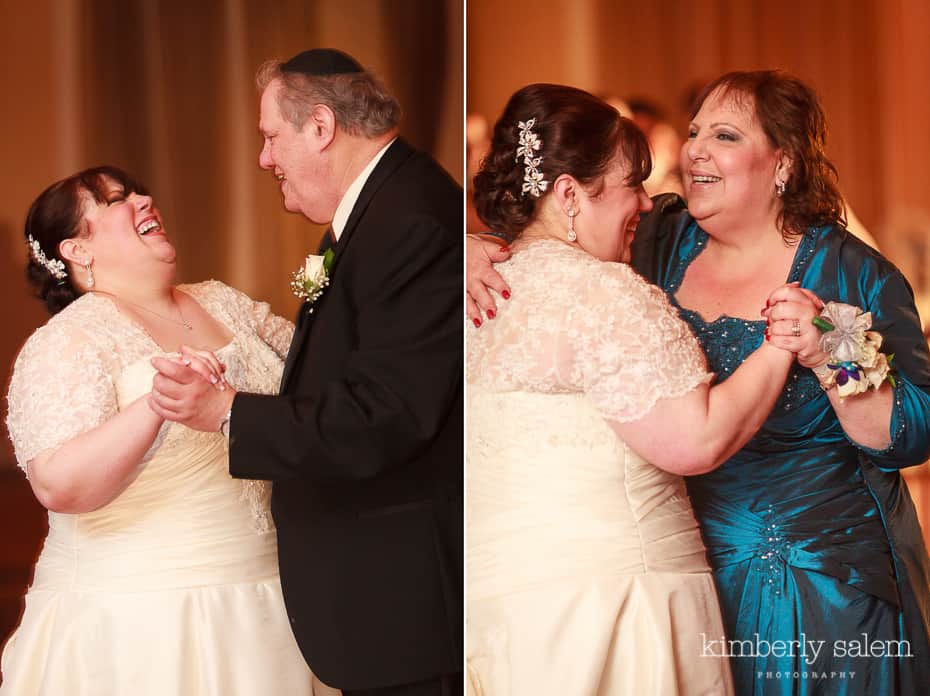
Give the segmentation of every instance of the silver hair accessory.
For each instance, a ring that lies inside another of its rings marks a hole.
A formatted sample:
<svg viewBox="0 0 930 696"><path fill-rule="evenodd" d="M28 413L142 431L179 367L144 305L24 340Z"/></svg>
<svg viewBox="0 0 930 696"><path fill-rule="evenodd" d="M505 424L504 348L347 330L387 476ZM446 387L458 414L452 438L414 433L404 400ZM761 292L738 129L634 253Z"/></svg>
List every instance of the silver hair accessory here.
<svg viewBox="0 0 930 696"><path fill-rule="evenodd" d="M535 156L535 152L541 149L542 143L532 129L536 122L535 117L525 122L518 121L519 135L519 146L516 151L515 161L519 161L523 156L524 170L524 181L522 187L522 194L530 193L533 197L538 198L547 188L549 182L543 178L543 173L536 169L542 161L542 156Z"/></svg>
<svg viewBox="0 0 930 696"><path fill-rule="evenodd" d="M28 235L27 242L31 250L31 255L34 260L43 267L61 284L67 278L67 274L65 265L60 259L50 259L44 254L38 241L34 239L31 235Z"/></svg>
<svg viewBox="0 0 930 696"><path fill-rule="evenodd" d="M571 207L568 212L569 222L569 227L567 235L568 242L575 242L577 239L577 235L574 228L574 219L577 213L573 207Z"/></svg>
<svg viewBox="0 0 930 696"><path fill-rule="evenodd" d="M785 193L786 189L786 183L780 180L776 180L776 192L778 197L782 197Z"/></svg>

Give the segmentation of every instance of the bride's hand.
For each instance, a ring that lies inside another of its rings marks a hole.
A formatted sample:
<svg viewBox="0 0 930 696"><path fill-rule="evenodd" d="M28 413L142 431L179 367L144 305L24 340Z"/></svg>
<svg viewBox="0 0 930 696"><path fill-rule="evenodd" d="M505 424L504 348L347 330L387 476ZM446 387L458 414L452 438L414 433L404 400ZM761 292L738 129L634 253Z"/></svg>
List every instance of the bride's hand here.
<svg viewBox="0 0 930 696"><path fill-rule="evenodd" d="M220 391L227 389L224 374L227 368L209 351L196 349L183 345L180 349L180 356L169 358L174 361L189 367Z"/></svg>
<svg viewBox="0 0 930 696"><path fill-rule="evenodd" d="M510 250L499 241L493 241L470 234L466 238L466 314L476 327L481 326L483 310L488 319L493 319L497 309L495 301L488 289L493 289L505 299L509 299L510 293L509 287L500 275L493 267L493 263L504 261L510 257Z"/></svg>
<svg viewBox="0 0 930 696"><path fill-rule="evenodd" d="M820 349L820 332L812 323L812 319L820 314L823 303L815 294L794 282L777 288L768 298L767 305L761 314L767 319L766 337L773 345L795 353L799 364L808 368L818 367L827 362L829 356Z"/></svg>

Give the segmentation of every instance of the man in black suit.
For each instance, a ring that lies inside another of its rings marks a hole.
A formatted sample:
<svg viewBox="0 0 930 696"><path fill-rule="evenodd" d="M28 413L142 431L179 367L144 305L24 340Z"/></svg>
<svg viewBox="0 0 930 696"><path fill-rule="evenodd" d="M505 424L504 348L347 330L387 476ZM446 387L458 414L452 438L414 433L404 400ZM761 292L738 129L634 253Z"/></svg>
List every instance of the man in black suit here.
<svg viewBox="0 0 930 696"><path fill-rule="evenodd" d="M326 49L305 51L285 63L268 63L260 70L262 151L258 162L279 180L286 209L321 224L331 222L333 258L327 287L317 301L302 306L277 397L214 390L191 369L161 360L155 390L166 416L198 429L229 432L231 475L273 481L272 511L277 526L282 587L293 630L307 662L319 678L350 696L365 694L433 695L461 693L463 677L463 452L462 191L438 164L397 137L399 106L375 78L344 52Z"/></svg>

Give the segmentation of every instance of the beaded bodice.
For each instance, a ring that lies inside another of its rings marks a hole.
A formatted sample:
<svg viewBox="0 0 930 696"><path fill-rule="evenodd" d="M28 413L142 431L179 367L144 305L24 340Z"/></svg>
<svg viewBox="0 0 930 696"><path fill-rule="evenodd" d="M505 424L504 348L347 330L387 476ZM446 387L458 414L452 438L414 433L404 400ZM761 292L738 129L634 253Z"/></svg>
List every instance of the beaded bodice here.
<svg viewBox="0 0 930 696"><path fill-rule="evenodd" d="M675 294L680 287L688 267L706 247L707 234L695 225L692 230L696 238L693 248L671 272L665 289L681 317L688 323L701 345L711 370L715 372L715 384L725 381L762 342L766 325L765 320L751 320L723 315L711 321L705 321L698 312L682 307L675 299ZM795 363L790 370L784 390L780 396L773 413L787 412L822 395L817 379L811 371ZM786 283L798 280L815 247L815 240L811 233L801 237Z"/></svg>

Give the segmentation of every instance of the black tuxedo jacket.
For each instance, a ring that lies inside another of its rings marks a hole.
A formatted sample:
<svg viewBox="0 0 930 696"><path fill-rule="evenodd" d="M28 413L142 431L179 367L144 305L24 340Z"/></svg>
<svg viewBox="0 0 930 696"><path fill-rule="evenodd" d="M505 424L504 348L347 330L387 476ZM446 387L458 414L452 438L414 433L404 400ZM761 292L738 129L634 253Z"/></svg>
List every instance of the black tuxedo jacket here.
<svg viewBox="0 0 930 696"><path fill-rule="evenodd" d="M278 396L237 394L231 415L230 470L234 477L273 480L272 511L277 526L281 580L292 629L308 663L322 681L349 690L413 682L463 670L463 337L462 282L463 198L461 188L430 158L399 139L390 146L369 177L336 245L329 286L312 308L302 307Z"/></svg>

